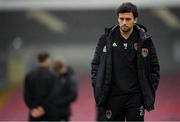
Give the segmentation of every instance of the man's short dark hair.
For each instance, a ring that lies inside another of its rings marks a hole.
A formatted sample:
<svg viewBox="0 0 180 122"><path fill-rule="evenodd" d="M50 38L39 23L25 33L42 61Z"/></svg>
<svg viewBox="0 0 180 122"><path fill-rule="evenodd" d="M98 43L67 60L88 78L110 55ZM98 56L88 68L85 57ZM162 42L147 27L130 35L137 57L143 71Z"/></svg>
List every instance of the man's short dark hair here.
<svg viewBox="0 0 180 122"><path fill-rule="evenodd" d="M37 58L39 63L41 63L45 61L45 60L49 58L49 53L45 52L42 52L38 54Z"/></svg>
<svg viewBox="0 0 180 122"><path fill-rule="evenodd" d="M134 17L134 18L138 17L138 11L136 5L133 4L129 2L125 2L127 3L122 3L118 8L116 12L116 13L118 17L119 13L123 13L132 12Z"/></svg>

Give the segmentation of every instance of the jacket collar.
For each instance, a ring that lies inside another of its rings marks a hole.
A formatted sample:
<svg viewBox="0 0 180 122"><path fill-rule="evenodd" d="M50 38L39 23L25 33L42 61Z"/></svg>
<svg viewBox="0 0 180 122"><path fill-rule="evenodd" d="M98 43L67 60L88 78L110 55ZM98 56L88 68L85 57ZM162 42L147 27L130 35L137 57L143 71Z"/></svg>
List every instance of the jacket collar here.
<svg viewBox="0 0 180 122"><path fill-rule="evenodd" d="M135 26L139 32L139 35L142 41L143 40L144 41L145 40L152 37L147 31L146 27L140 24L136 24ZM110 28L105 28L105 35L110 36L113 32L118 26L119 25L116 25Z"/></svg>

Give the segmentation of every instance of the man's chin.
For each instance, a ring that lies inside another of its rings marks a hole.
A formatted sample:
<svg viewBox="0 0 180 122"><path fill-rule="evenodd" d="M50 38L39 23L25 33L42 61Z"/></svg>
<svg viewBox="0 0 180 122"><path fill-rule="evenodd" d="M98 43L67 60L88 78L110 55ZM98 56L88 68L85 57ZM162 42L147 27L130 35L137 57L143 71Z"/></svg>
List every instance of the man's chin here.
<svg viewBox="0 0 180 122"><path fill-rule="evenodd" d="M125 33L130 32L130 30L128 29L121 29L121 31Z"/></svg>
<svg viewBox="0 0 180 122"><path fill-rule="evenodd" d="M121 28L121 31L127 33L128 31L129 33L131 29L127 28Z"/></svg>

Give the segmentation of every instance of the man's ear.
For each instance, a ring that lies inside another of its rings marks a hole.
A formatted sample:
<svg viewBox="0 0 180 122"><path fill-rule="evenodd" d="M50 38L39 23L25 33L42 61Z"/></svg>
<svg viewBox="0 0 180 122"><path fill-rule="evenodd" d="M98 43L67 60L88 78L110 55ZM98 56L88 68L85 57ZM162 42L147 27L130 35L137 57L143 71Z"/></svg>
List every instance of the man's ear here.
<svg viewBox="0 0 180 122"><path fill-rule="evenodd" d="M135 20L134 23L135 24L136 24L138 20L137 16L134 20Z"/></svg>

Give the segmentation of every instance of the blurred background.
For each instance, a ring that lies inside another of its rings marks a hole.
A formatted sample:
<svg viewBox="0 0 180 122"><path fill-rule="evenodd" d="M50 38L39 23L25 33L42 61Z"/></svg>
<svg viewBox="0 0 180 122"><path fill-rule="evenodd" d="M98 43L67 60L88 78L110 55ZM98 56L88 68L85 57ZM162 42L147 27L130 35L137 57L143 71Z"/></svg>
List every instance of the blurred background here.
<svg viewBox="0 0 180 122"><path fill-rule="evenodd" d="M103 32L105 27L110 27L117 24L117 18L114 10L123 2L127 2L127 0L44 0L0 0L0 121L11 120L22 120L26 121L28 116L28 111L23 100L23 83L24 75L36 65L36 57L37 53L44 50L49 51L53 58L54 59L63 59L68 64L72 66L75 70L79 85L79 93L78 100L72 104L73 111L72 112L71 120L76 121L95 121L96 113L90 77L90 64L98 39ZM180 37L180 1L178 0L129 0L138 6L139 10L139 22L148 28L149 33L153 35L153 40L156 46L161 68L161 78L157 95L155 110L151 112L146 112L145 119L150 121L155 120L159 121L168 120L180 120Z"/></svg>

